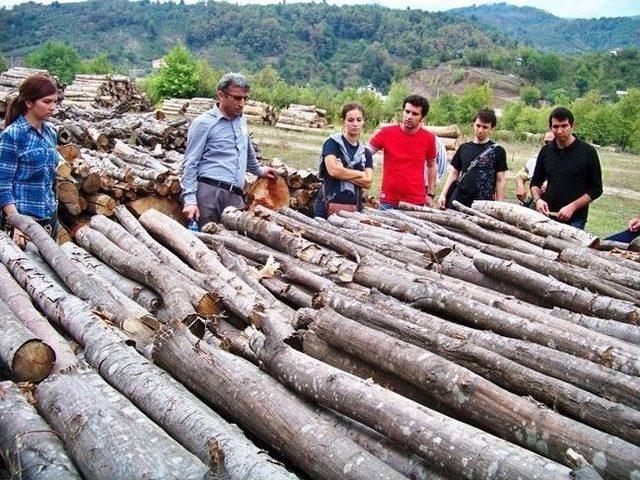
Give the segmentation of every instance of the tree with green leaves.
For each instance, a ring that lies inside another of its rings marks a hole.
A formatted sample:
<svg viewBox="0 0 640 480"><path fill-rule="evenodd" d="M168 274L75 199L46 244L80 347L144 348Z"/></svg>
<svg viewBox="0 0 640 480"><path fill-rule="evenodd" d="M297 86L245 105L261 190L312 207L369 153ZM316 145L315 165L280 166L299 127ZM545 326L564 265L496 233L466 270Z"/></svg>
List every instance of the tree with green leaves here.
<svg viewBox="0 0 640 480"><path fill-rule="evenodd" d="M82 63L78 73L89 74L110 74L115 72L115 67L111 62L106 54L103 53L83 62Z"/></svg>
<svg viewBox="0 0 640 480"><path fill-rule="evenodd" d="M71 83L81 67L81 62L77 52L73 47L60 42L48 42L27 56L25 62L28 67L38 68L47 70L52 74L58 76L61 81L65 83Z"/></svg>
<svg viewBox="0 0 640 480"><path fill-rule="evenodd" d="M201 86L199 74L198 62L195 56L182 44L178 44L164 57L165 65L161 67L158 73L151 76L145 84L152 102L155 103L165 98L191 98L195 96Z"/></svg>

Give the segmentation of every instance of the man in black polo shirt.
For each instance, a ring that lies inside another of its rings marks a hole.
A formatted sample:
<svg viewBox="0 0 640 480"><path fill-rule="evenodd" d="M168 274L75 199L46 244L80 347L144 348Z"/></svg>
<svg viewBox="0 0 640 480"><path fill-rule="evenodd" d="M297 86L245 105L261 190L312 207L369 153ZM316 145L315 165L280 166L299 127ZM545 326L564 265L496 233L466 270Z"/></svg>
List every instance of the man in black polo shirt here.
<svg viewBox="0 0 640 480"><path fill-rule="evenodd" d="M541 149L531 182L531 191L537 212L554 216L558 221L569 224L580 229L584 229L588 214L588 205L602 194L602 180L600 163L596 150L590 145L573 135L574 117L569 109L559 106L550 113L549 126L555 136L555 140ZM542 193L541 188L546 179L547 182L546 192Z"/></svg>

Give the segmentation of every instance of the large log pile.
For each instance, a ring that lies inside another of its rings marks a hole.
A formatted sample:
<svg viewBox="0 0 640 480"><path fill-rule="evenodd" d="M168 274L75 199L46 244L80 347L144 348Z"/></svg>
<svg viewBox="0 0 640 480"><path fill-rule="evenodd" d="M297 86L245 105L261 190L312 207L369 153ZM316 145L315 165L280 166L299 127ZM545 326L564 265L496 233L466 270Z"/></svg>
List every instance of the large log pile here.
<svg viewBox="0 0 640 480"><path fill-rule="evenodd" d="M189 99L165 99L161 107L161 111L168 116L173 117L183 117L194 118L212 108L216 105L217 100L214 98L206 98L196 97ZM244 115L248 123L253 124L275 125L277 118L277 111L274 107L266 103L254 100L248 100L245 105L244 110Z"/></svg>
<svg viewBox="0 0 640 480"><path fill-rule="evenodd" d="M35 242L37 250L55 272L55 278L0 234L0 259L45 315L79 344L90 367L70 365L68 373L53 374L35 389L36 410L59 432L65 453L85 477L130 478L156 471L174 478L162 456L175 458L184 478L200 476L205 461L215 478L295 478L217 416L217 411L308 479L375 478L568 479L583 473L609 479L631 479L640 473L640 356L638 263L589 248L595 239L563 226L546 225L533 213L506 204L477 202L472 209L440 211L407 205L392 211L367 210L315 221L291 209L273 211L257 206L249 212L228 208L210 232L194 234L152 209L135 218L123 207L116 208L115 222L97 214L75 234L79 246L59 250L40 227L19 216L8 218ZM23 426L10 415L3 417L0 387L0 420L17 433ZM132 438L127 438L113 411L124 410ZM94 465L86 461L86 451L96 451L94 434L103 441ZM80 394L96 399L89 405L79 405ZM138 295L141 287L148 292L145 309ZM81 432L72 420L80 414L84 420ZM157 425L173 438L158 435Z"/></svg>
<svg viewBox="0 0 640 480"><path fill-rule="evenodd" d="M10 102L17 94L20 83L27 77L31 75L40 73L48 75L50 74L47 70L19 67L13 67L7 71L0 73L0 116L4 117L7 108ZM54 79L62 93L64 86L58 81L57 77L51 77Z"/></svg>
<svg viewBox="0 0 640 480"><path fill-rule="evenodd" d="M457 124L453 124L448 126L439 126L429 125L424 128L439 137L445 146L450 160L455 152L464 141L463 133Z"/></svg>
<svg viewBox="0 0 640 480"><path fill-rule="evenodd" d="M149 111L151 108L150 104L139 90L131 78L120 75L94 75L78 74L75 78L73 83L65 89L64 104L72 106L85 107L110 108L121 112L128 111Z"/></svg>
<svg viewBox="0 0 640 480"><path fill-rule="evenodd" d="M304 131L307 129L319 129L327 126L327 122L326 117L327 111L313 106L291 104L288 109L284 109L280 112L275 127L289 130Z"/></svg>

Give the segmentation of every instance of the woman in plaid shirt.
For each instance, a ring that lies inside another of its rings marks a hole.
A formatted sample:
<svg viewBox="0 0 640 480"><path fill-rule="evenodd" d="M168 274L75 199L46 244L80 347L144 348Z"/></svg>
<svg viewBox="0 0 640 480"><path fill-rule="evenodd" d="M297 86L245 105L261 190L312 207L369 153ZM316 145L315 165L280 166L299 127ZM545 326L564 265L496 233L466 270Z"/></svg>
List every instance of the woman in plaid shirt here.
<svg viewBox="0 0 640 480"><path fill-rule="evenodd" d="M57 225L56 216L57 202L54 190L58 157L56 149L57 135L51 124L45 121L54 113L58 98L57 86L51 78L42 74L37 74L28 77L20 84L18 96L11 101L5 117L4 129L0 134L0 204L3 219L15 212L33 217L54 235ZM24 247L27 238L18 230L13 228L12 238L20 247Z"/></svg>

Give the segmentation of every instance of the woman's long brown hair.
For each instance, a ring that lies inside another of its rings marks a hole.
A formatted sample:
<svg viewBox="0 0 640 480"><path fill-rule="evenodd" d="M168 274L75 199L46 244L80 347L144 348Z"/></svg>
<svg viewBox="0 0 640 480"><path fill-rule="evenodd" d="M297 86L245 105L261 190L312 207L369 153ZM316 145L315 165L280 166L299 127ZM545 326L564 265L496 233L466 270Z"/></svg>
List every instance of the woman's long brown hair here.
<svg viewBox="0 0 640 480"><path fill-rule="evenodd" d="M26 113L26 100L33 101L58 93L57 83L52 78L44 74L35 74L29 76L19 85L18 96L11 101L7 109L4 122L4 128L8 127L17 119L19 115Z"/></svg>

